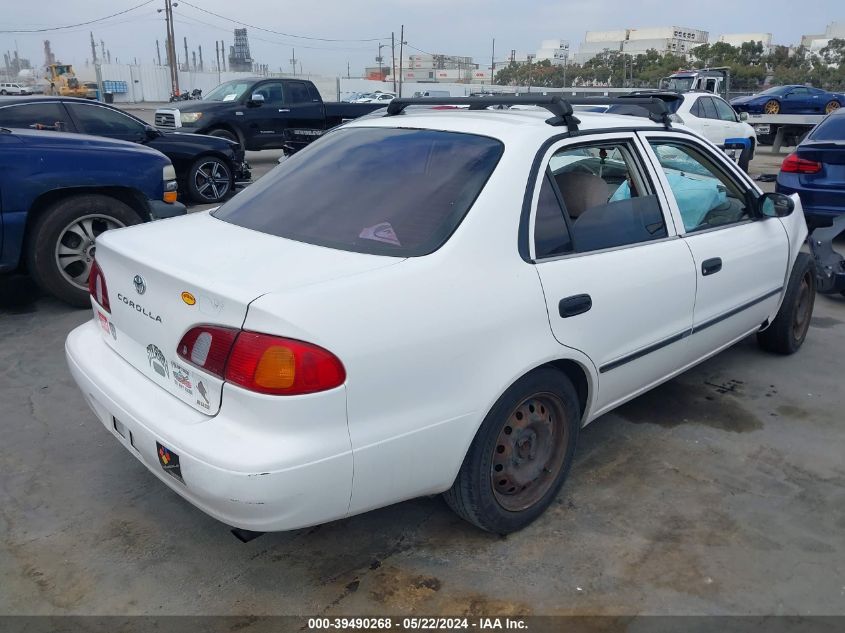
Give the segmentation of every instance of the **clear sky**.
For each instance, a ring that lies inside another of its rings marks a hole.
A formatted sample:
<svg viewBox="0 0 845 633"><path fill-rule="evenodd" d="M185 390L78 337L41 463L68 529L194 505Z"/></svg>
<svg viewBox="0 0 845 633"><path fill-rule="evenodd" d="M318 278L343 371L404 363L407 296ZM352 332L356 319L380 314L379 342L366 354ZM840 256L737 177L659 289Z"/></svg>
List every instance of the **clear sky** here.
<svg viewBox="0 0 845 633"><path fill-rule="evenodd" d="M390 45L391 31L396 33L397 55L400 25L405 24L405 38L411 49L475 57L475 61L489 67L492 37L496 39L496 59L505 59L511 50L534 52L542 39L569 39L576 51L586 31L657 26L684 26L709 31L712 42L722 33L771 32L777 44L798 44L803 33L823 33L828 22L845 20L845 5L839 0L817 0L803 5L792 0L769 0L764 3L741 0L711 0L705 3L658 0L557 0L492 2L488 0L395 0L389 1L297 0L189 0L191 5L175 0L175 30L179 61L183 61L183 37L187 37L190 51L201 45L206 65L215 58L215 39L232 44L233 19L278 33L248 28L253 59L269 65L273 71L290 72L293 47L305 73L345 74L349 61L353 76L361 74L365 66L373 66L379 43ZM165 32L163 13L164 0L156 0L122 15L89 25L40 33L0 33L0 51L17 51L36 65L43 64L43 39L50 39L58 60L82 66L90 56L89 30L119 61L151 63L155 56L155 39L159 39L163 48ZM94 20L139 5L145 0L4 0L0 31L56 27ZM324 41L291 36L303 36L343 41ZM381 52L389 60L389 47Z"/></svg>

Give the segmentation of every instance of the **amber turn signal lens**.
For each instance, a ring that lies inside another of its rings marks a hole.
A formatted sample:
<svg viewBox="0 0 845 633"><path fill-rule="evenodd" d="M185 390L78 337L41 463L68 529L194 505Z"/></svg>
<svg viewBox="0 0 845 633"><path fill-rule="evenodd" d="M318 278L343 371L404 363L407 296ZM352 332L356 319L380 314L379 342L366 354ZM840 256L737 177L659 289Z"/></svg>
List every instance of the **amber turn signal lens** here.
<svg viewBox="0 0 845 633"><path fill-rule="evenodd" d="M190 306L196 305L196 299L193 294L187 291L184 291L181 293L181 297L184 303Z"/></svg>
<svg viewBox="0 0 845 633"><path fill-rule="evenodd" d="M266 389L288 389L293 385L296 375L296 359L293 351L287 347L279 346L271 346L264 351L259 361L254 374L254 383Z"/></svg>
<svg viewBox="0 0 845 633"><path fill-rule="evenodd" d="M177 201L178 193L175 191L166 191L163 196L163 200L168 203L174 203Z"/></svg>

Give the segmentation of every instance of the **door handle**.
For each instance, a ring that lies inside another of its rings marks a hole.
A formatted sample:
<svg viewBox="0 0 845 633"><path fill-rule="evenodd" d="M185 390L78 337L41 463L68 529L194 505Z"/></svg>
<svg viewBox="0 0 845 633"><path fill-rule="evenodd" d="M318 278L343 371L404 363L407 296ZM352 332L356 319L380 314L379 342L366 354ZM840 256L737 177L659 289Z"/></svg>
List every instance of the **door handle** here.
<svg viewBox="0 0 845 633"><path fill-rule="evenodd" d="M721 258L714 258L708 259L702 262L702 275L705 276L709 275L714 274L720 271L722 267L722 262Z"/></svg>
<svg viewBox="0 0 845 633"><path fill-rule="evenodd" d="M578 294L562 299L559 303L559 313L562 318L567 318L581 314L590 310L592 306L592 301L589 294Z"/></svg>
<svg viewBox="0 0 845 633"><path fill-rule="evenodd" d="M290 109L278 109L278 112L281 113L289 113L290 111Z"/></svg>

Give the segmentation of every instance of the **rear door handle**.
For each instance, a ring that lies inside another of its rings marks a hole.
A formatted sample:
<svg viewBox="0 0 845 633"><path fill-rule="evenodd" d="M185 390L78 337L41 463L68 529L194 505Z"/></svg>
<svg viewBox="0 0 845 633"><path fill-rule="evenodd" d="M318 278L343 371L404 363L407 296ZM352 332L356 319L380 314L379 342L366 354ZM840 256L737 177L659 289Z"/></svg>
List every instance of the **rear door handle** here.
<svg viewBox="0 0 845 633"><path fill-rule="evenodd" d="M278 109L278 112L281 113L289 113L290 111L290 109Z"/></svg>
<svg viewBox="0 0 845 633"><path fill-rule="evenodd" d="M559 313L562 318L567 318L581 314L590 310L592 306L592 301L589 294L578 294L562 299L559 303Z"/></svg>
<svg viewBox="0 0 845 633"><path fill-rule="evenodd" d="M702 275L705 276L709 275L714 274L720 271L722 267L722 262L721 258L714 258L708 259L702 262Z"/></svg>

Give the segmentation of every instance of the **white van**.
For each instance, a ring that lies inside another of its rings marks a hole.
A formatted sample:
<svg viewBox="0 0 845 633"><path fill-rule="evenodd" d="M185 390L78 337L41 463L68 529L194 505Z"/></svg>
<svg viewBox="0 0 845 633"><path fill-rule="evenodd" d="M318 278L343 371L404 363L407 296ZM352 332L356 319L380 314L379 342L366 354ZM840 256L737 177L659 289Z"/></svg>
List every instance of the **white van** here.
<svg viewBox="0 0 845 633"><path fill-rule="evenodd" d="M32 93L27 87L20 85L16 83L0 83L0 95L7 95L11 94L20 95L27 95Z"/></svg>

